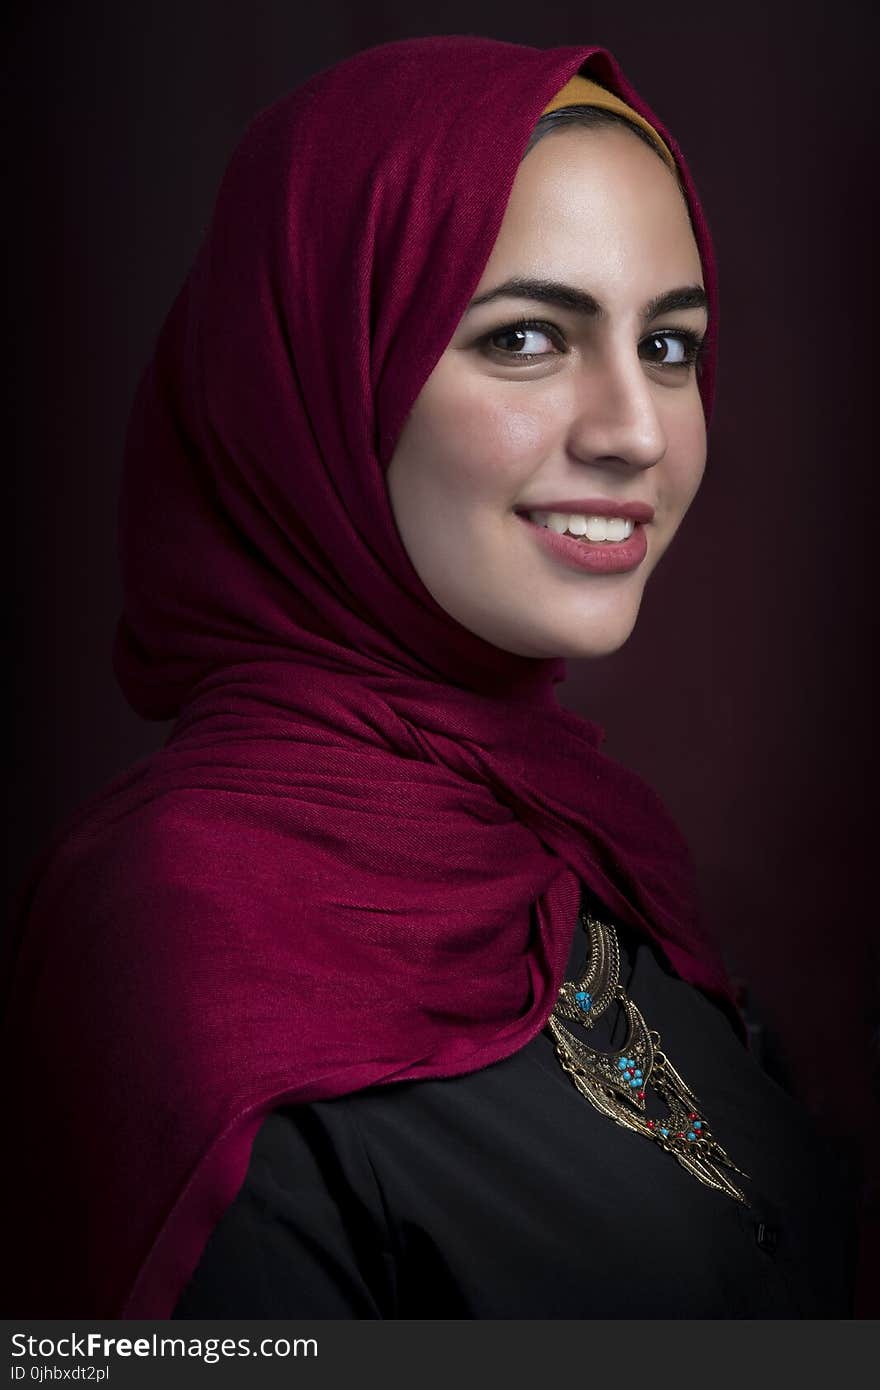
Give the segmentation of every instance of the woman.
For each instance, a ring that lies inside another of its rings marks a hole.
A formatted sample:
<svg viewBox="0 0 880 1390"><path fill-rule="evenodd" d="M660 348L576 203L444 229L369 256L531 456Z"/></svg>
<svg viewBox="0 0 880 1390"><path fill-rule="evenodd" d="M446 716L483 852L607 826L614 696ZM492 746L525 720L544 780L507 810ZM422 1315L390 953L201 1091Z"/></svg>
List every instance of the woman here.
<svg viewBox="0 0 880 1390"><path fill-rule="evenodd" d="M51 847L23 897L10 1029L21 1058L14 1109L32 1144L14 1181L28 1248L54 1256L19 1282L21 1311L33 1316L604 1317L846 1316L842 1199L799 1111L751 1062L716 951L697 926L687 849L651 789L600 751L601 732L555 702L566 659L612 653L632 631L645 583L678 529L703 475L714 365L715 279L709 236L680 150L602 49L529 47L454 35L382 45L320 74L257 118L231 161L204 245L164 327L131 416L121 516L125 601L115 665L126 696L143 716L176 719L169 742L86 806Z"/></svg>

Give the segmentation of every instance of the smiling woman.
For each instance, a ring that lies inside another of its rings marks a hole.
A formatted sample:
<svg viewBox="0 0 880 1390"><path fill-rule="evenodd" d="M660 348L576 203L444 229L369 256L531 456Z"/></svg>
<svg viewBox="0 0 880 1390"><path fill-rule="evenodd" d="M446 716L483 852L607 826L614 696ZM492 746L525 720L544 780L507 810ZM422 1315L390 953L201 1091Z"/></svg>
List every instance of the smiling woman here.
<svg viewBox="0 0 880 1390"><path fill-rule="evenodd" d="M701 482L706 456L705 420L696 377L697 357L706 337L707 305L699 253L680 184L657 152L614 117L611 126L562 127L531 148L517 173L495 245L470 305L407 419L386 477L395 518L412 563L432 596L463 625L503 649L529 657L602 656L623 644L635 624L644 587L679 526ZM528 316L510 321L516 305Z"/></svg>
<svg viewBox="0 0 880 1390"><path fill-rule="evenodd" d="M538 48L449 35L379 46L322 72L257 117L231 160L203 247L167 319L136 396L128 438L120 519L125 602L116 645L116 675L136 711L175 723L167 743L82 808L48 849L21 896L9 1034L17 1054L8 1107L28 1145L11 1152L19 1317L615 1318L824 1318L848 1316L847 1203L803 1114L751 1058L716 946L697 918L688 849L654 791L601 750L602 731L557 703L566 658L611 654L633 631L646 584L683 521L703 476L714 370L715 274L709 235L681 151L602 48Z"/></svg>

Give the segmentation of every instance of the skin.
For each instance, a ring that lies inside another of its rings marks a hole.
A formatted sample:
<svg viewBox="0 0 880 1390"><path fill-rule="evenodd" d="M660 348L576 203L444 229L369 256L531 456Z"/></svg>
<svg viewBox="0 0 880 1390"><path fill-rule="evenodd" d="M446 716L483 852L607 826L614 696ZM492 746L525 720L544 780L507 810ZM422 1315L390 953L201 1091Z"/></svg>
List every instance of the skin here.
<svg viewBox="0 0 880 1390"><path fill-rule="evenodd" d="M466 311L406 421L386 474L391 506L406 551L420 579L438 603L459 623L503 650L535 658L601 656L620 648L634 628L646 582L669 545L699 487L705 466L706 432L695 367L681 364L682 344L673 336L655 337L677 328L705 332L708 317L704 308L679 309L646 321L642 310L658 293L702 283L702 269L683 196L671 172L639 138L622 129L568 128L541 139L521 162L497 240L474 298L515 275L557 280L591 293L605 313L585 315L536 300L506 297ZM577 572L547 555L516 511L567 497L647 501L656 511L646 528L647 556L635 571L611 576ZM531 328L520 334L510 328L520 318L537 318L558 331ZM541 354L532 362L523 361L522 353Z"/></svg>

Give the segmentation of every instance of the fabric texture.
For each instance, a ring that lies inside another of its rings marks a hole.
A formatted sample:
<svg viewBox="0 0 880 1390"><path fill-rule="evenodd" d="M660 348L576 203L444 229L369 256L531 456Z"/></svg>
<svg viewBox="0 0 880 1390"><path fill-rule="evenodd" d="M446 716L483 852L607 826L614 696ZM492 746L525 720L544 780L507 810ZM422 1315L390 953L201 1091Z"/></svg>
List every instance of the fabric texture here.
<svg viewBox="0 0 880 1390"><path fill-rule="evenodd" d="M125 600L114 663L125 696L144 717L176 720L166 745L99 792L64 827L34 869L19 902L8 1026L15 1057L10 1112L26 1144L8 1155L23 1222L13 1303L26 1316L166 1317L214 1227L242 1184L254 1135L269 1110L383 1084L470 1072L516 1052L543 1027L562 979L581 882L625 922L654 939L681 977L731 1005L719 957L700 927L688 849L654 791L601 751L602 730L560 707L554 694L566 665L506 654L457 624L431 598L410 563L394 524L383 477L405 418L456 327L490 254L529 133L552 96L581 68L640 112L673 151L698 240L713 326L718 312L710 237L679 148L601 48L540 49L466 35L382 44L318 74L255 118L232 157L196 261L165 322L134 401L119 514ZM50 1180L57 1195L50 1216L26 1198ZM714 350L699 380L706 414L711 409Z"/></svg>

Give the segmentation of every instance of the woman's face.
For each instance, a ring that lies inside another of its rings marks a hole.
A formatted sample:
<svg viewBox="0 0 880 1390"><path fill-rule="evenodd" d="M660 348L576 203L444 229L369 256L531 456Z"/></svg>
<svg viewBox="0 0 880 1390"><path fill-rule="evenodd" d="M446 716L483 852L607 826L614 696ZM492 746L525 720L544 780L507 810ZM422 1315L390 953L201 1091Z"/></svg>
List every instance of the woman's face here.
<svg viewBox="0 0 880 1390"><path fill-rule="evenodd" d="M387 473L391 505L400 534L416 572L437 602L462 625L505 651L536 657L604 655L620 647L634 627L646 581L674 536L698 488L705 465L705 424L692 357L707 325L700 260L682 194L667 167L641 140L624 129L568 127L542 138L521 162L497 240L471 303L405 422ZM542 296L537 285L522 295L498 288L514 278L567 287L563 303ZM595 516L620 518L604 531Z"/></svg>

